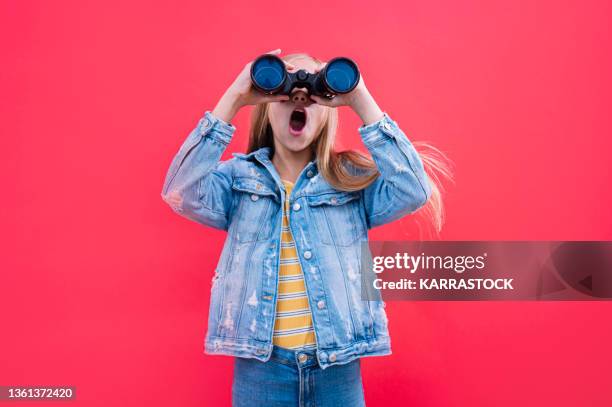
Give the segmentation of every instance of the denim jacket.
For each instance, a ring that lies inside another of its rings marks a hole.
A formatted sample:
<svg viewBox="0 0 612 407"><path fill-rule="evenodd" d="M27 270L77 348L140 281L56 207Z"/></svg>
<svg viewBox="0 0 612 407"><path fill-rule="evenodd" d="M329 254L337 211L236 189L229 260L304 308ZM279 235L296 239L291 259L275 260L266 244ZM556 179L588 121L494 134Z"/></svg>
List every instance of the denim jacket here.
<svg viewBox="0 0 612 407"><path fill-rule="evenodd" d="M271 149L265 146L249 154L234 153L233 158L222 161L221 157L236 128L206 111L174 157L166 175L161 195L174 212L200 224L227 231L227 236L213 276L205 348L207 354L224 354L267 361L271 354L277 292L283 204L286 190L271 160ZM345 364L359 357L391 354L391 347L384 300L366 301L361 299L360 254L361 241L367 241L369 229L398 219L415 211L427 201L431 191L422 161L411 143L396 123L385 113L383 119L357 129L381 174L364 190L349 192L334 189L318 171L316 158L307 164L298 177L289 199L289 222L304 276L317 344L317 358L322 369L334 364Z"/></svg>

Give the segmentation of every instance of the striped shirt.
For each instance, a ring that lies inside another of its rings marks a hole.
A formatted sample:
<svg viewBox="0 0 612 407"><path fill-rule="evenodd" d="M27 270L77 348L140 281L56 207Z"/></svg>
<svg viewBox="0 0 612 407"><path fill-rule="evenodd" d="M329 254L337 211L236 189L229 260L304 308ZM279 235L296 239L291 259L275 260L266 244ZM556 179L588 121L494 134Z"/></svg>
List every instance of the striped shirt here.
<svg viewBox="0 0 612 407"><path fill-rule="evenodd" d="M316 348L316 341L303 274L297 255L295 244L289 226L287 214L289 207L289 197L294 184L288 181L283 180L286 189L282 225L281 248L279 274L278 297L273 337L273 344L284 348L297 349Z"/></svg>

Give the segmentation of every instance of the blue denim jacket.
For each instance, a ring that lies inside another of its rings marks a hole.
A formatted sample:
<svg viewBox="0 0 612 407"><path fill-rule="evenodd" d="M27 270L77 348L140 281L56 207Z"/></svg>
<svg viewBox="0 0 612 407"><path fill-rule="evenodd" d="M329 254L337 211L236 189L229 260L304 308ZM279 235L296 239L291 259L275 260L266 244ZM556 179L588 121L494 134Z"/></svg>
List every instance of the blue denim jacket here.
<svg viewBox="0 0 612 407"><path fill-rule="evenodd" d="M228 232L212 281L208 326L204 352L267 360L271 353L277 291L283 205L285 190L278 173L272 163L268 146L248 154L234 153L232 159L221 161L222 154L231 140L236 127L217 118L207 111L186 139L173 159L166 176L161 195L175 212L193 221ZM382 120L357 129L381 175L362 191L347 192L334 189L318 172L316 159L308 163L298 176L289 199L289 222L304 275L318 348L316 354L322 369L334 364L345 364L358 357L391 354L391 349L384 301L365 301L361 299L360 254L361 241L367 241L369 229L398 219L415 211L427 201L431 192L421 159L408 139L396 123L385 113Z"/></svg>

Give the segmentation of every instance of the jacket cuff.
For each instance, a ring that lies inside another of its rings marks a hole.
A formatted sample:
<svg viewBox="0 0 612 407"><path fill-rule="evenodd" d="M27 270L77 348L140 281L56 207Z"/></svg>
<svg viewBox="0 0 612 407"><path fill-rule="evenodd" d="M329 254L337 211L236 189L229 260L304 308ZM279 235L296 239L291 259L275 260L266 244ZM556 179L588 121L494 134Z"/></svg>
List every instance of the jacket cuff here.
<svg viewBox="0 0 612 407"><path fill-rule="evenodd" d="M358 128L358 130L365 145L373 146L384 142L389 138L394 138L399 130L397 123L391 119L389 115L385 112L383 112L383 117L378 121L367 125L363 125Z"/></svg>
<svg viewBox="0 0 612 407"><path fill-rule="evenodd" d="M198 134L202 136L208 135L210 137L226 145L230 143L232 136L236 129L232 124L228 123L213 115L210 111L206 111L203 117L198 121Z"/></svg>

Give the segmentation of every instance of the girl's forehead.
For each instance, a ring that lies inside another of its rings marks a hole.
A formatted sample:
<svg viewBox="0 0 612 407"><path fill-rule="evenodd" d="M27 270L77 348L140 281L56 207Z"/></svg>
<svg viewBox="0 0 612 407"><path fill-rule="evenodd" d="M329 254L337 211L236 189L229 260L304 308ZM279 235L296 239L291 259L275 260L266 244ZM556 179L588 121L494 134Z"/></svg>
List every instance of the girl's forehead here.
<svg viewBox="0 0 612 407"><path fill-rule="evenodd" d="M294 65L299 69L304 69L310 72L314 72L319 66L319 64L311 59L307 57L294 57L296 58L292 58L287 61L288 62Z"/></svg>

